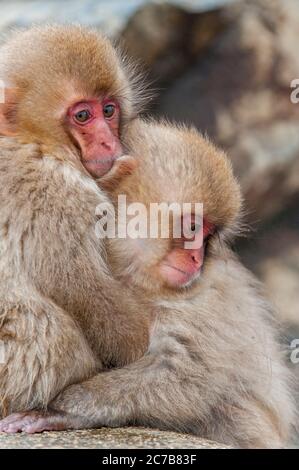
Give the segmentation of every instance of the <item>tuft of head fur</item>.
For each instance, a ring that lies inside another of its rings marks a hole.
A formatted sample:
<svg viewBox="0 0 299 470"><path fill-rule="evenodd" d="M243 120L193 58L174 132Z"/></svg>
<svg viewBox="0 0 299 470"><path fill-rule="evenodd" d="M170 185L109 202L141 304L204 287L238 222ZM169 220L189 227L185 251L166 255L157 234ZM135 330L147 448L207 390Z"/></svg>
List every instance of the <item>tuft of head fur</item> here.
<svg viewBox="0 0 299 470"><path fill-rule="evenodd" d="M204 211L211 222L224 227L234 226L240 214L242 199L239 185L234 177L231 164L225 153L216 147L193 127L188 127L181 124L171 124L164 120L160 121L135 119L128 128L124 141L128 153L136 157L141 164L131 177L135 184L130 184L129 178L123 182L129 200L137 200L147 205L150 202L176 202L180 203L189 202L193 203L200 202L204 203Z"/></svg>
<svg viewBox="0 0 299 470"><path fill-rule="evenodd" d="M94 30L75 25L49 25L45 26L36 26L24 31L15 31L0 48L0 77L8 89L13 91L17 107L13 106L11 114L7 109L7 117L17 130L18 135L26 139L28 135L38 141L47 142L49 136L63 143L68 143L68 137L61 126L57 126L57 119L62 119L59 115L59 110L67 100L71 101L73 96L92 97L109 93L109 97L116 98L120 104L121 110L121 124L124 124L138 113L142 95L141 89L143 84L138 85L138 80L132 77L134 70L133 66L112 46L111 42L100 33Z"/></svg>
<svg viewBox="0 0 299 470"><path fill-rule="evenodd" d="M242 203L242 198L239 185L234 177L231 164L225 153L214 146L209 140L205 138L195 129L180 125L171 124L164 121L158 122L147 120L136 119L128 127L124 140L124 144L127 152L138 160L137 170L122 180L112 192L115 202L118 195L125 195L127 205L138 202L144 204L148 211L151 203L181 203L203 203L203 216L217 227L220 237L216 237L215 244L219 245L219 240L225 248L224 242L237 232L240 226L240 218ZM155 273L156 266L160 263L170 248L172 241L171 239L131 239L112 241L111 259L116 258L117 274L125 278L129 277L133 282L157 293L161 286L161 281Z"/></svg>

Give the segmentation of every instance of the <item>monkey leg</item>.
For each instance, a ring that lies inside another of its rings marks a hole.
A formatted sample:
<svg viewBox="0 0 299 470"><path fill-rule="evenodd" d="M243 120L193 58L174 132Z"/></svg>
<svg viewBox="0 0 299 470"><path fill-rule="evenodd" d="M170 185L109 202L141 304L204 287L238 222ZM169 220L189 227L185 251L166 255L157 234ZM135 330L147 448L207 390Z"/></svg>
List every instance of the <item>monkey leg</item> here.
<svg viewBox="0 0 299 470"><path fill-rule="evenodd" d="M66 386L89 377L95 372L95 360L80 329L72 318L64 311L51 302L37 296L26 301L6 302L2 300L0 308L0 345L1 349L0 378L0 417L12 412L28 410L36 407L43 408Z"/></svg>

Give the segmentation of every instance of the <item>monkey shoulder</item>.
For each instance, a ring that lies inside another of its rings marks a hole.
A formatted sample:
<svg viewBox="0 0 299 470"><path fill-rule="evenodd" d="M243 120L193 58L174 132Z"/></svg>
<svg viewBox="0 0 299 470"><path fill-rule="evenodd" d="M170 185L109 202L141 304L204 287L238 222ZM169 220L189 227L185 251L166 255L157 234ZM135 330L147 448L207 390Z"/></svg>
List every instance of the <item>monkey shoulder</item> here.
<svg viewBox="0 0 299 470"><path fill-rule="evenodd" d="M22 201L23 207L31 205L32 210L38 209L51 210L55 207L67 213L68 209L86 213L89 209L94 213L96 205L107 200L104 193L90 176L86 175L71 162L58 159L50 155L42 155L38 144L22 144L11 138L0 138L0 192L9 202Z"/></svg>
<svg viewBox="0 0 299 470"><path fill-rule="evenodd" d="M91 177L86 175L70 163L58 160L50 155L42 155L38 147L34 145L20 145L12 139L4 139L0 144L0 197L5 203L0 206L0 232L4 234L15 233L14 238L19 232L21 239L34 240L42 248L53 247L55 238L57 244L64 243L64 248L67 252L74 247L79 250L82 243L87 243L97 251L99 243L96 237L95 228L97 220L96 209L99 204L107 202L106 196Z"/></svg>
<svg viewBox="0 0 299 470"><path fill-rule="evenodd" d="M250 327L255 321L258 323L272 323L274 315L274 308L269 301L262 285L255 275L247 269L233 252L227 251L226 255L215 259L209 264L201 285L199 284L197 300L204 304L209 302L217 306L220 316L226 315L226 318L230 318L243 323L243 327Z"/></svg>

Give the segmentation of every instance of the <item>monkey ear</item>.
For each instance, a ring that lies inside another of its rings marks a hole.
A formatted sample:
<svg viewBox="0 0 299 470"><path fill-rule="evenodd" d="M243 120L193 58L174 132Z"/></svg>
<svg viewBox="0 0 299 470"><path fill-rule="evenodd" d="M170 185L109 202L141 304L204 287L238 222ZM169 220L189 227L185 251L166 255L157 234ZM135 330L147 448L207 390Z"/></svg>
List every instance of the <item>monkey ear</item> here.
<svg viewBox="0 0 299 470"><path fill-rule="evenodd" d="M104 176L99 180L99 186L106 190L112 189L119 184L121 180L127 176L132 174L138 165L138 161L134 157L126 155L117 159L114 164L111 170Z"/></svg>
<svg viewBox="0 0 299 470"><path fill-rule="evenodd" d="M16 135L17 131L16 130L15 117L17 102L17 88L6 88L5 86L1 86L0 82L0 135L8 136L12 136Z"/></svg>

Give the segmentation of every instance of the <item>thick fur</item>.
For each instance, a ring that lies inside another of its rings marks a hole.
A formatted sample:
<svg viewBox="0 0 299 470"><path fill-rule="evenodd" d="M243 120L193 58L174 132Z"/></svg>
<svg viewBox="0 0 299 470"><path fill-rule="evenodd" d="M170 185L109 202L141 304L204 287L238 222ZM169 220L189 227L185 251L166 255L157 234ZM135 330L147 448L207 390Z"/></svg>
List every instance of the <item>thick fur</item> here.
<svg viewBox="0 0 299 470"><path fill-rule="evenodd" d="M1 205L0 212L1 253L0 262L1 325L0 338L4 340L5 362L1 369L0 393L2 401L10 412L45 405L67 384L85 378L101 366L122 365L139 357L146 348L148 336L148 325L142 310L110 275L107 268L101 240L97 239L95 233L96 216L95 209L99 203L106 201L106 197L91 178L84 175L67 163L62 164L53 157L41 155L37 146L15 144L14 139L2 138L0 144L0 198L6 203Z"/></svg>
<svg viewBox="0 0 299 470"><path fill-rule="evenodd" d="M31 143L33 138L48 147L56 144L61 145L66 144L69 148L72 143L64 129L62 119L60 127L56 124L62 117L59 112L65 108L67 101L71 102L74 97L79 98L93 97L99 94L107 94L117 99L121 108L122 125L136 115L145 96L142 92L144 85L133 76L134 68L130 65L101 33L83 27L70 25L50 25L48 26L39 26L23 31L14 31L2 46L0 50L0 76L6 87L5 115L10 122L13 131Z"/></svg>
<svg viewBox="0 0 299 470"><path fill-rule="evenodd" d="M0 49L0 75L6 86L4 103L0 105L0 134L14 136L0 138L0 336L4 350L4 364L0 364L0 415L36 407L45 408L51 399L68 384L87 378L100 368L124 364L142 356L148 345L149 323L141 305L133 300L109 274L102 241L95 238L96 206L108 200L82 165L80 152L65 129L63 113L73 98L107 94L116 98L121 106L121 132L126 123L135 116L137 107L127 67L107 39L100 34L77 26L45 26L14 34Z"/></svg>
<svg viewBox="0 0 299 470"><path fill-rule="evenodd" d="M279 447L285 444L294 419L294 409L288 373L275 338L276 328L271 321L271 309L261 294L258 284L234 257L225 243L238 224L240 194L226 157L193 130L168 126L136 122L128 133L127 149L140 160L139 169L115 190L115 194L125 193L129 202L202 202L210 220L219 227L219 236L212 240L203 273L197 282L185 289L173 291L164 284L157 274L157 266L170 249L170 240L112 240L108 245L108 258L120 284L105 273L103 253L93 231L95 222L94 207L106 198L88 176L84 176L76 151L61 128L53 124L51 116L43 122L26 106L14 114L6 113L13 133L16 123L26 123L19 138L30 141L34 129L35 141L42 141L41 152L24 146L20 154L7 150L12 141L2 140L0 165L1 223L1 252L2 334L8 353L0 383L3 404L8 406L8 411L44 406L61 387L91 375L101 360L107 365L122 365L136 359L135 363L97 375L80 384L68 387L52 403L47 415L37 412L14 415L0 423L0 430L33 432L42 430L137 424L184 431L242 447ZM19 384L14 372L20 370L21 361L28 365L27 379L18 391L14 386ZM72 153L57 152L53 140L46 138L47 128ZM151 309L156 311L148 352L139 360L147 342ZM18 87L31 104L40 95L34 86L32 96L23 81ZM80 75L86 55L69 63L77 67L75 76ZM78 90L78 83L69 83L62 93ZM56 40L52 42L52 53L59 43L59 35L56 29ZM47 81L46 62L42 62ZM66 355L63 345L71 348ZM21 346L26 331L25 348ZM64 49L61 45L59 52L63 57ZM8 50L17 52L16 45ZM60 330L65 320L66 330ZM132 289L137 308L131 297Z"/></svg>
<svg viewBox="0 0 299 470"><path fill-rule="evenodd" d="M48 416L34 415L13 417L9 429L33 432L48 429L108 426L141 425L192 433L230 445L247 448L271 448L284 446L290 436L295 417L290 377L277 338L278 330L272 317L272 308L264 298L259 284L239 262L224 241L234 230L239 215L241 198L226 156L194 131L162 124L136 122L128 135L130 151L141 159L136 174L129 176L114 192L127 194L128 202L174 201L205 201L204 212L222 228L211 244L202 275L193 285L177 292L165 286L154 269L169 248L169 240L110 240L110 258L115 272L123 281L135 289L135 296L139 301L150 300L157 314L147 354L135 363L94 377L84 383L69 387L50 404L54 412Z"/></svg>
<svg viewBox="0 0 299 470"><path fill-rule="evenodd" d="M158 311L156 323L147 355L134 364L96 376L83 384L71 386L52 403L53 408L70 414L69 427L125 426L134 424L191 433L230 445L245 448L274 448L286 445L294 418L294 406L291 393L289 374L275 338L276 330L270 319L270 307L260 294L258 285L249 273L230 254L222 255L221 259L215 260L206 272L197 295L185 296L181 299L157 299L155 305Z"/></svg>

